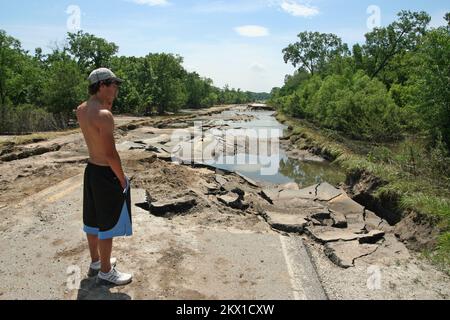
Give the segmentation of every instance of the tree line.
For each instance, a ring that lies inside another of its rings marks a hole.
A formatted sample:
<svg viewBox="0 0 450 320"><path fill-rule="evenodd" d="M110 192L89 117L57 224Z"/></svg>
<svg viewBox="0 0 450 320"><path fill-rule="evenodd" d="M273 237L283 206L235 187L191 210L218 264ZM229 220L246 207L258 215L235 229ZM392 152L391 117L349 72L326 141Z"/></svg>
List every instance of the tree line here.
<svg viewBox="0 0 450 320"><path fill-rule="evenodd" d="M204 108L219 104L238 104L267 99L270 94L248 92L235 89L215 87L211 79L202 77L197 73L184 70L182 56L168 53L150 53L143 57L117 56L119 48L116 44L82 31L67 34L67 38L63 46L56 45L49 54L43 54L42 48L37 48L33 55L23 49L19 40L10 36L4 31L0 29L0 133L18 133L51 130L65 128L73 117L73 109L88 97L87 89L88 85L87 78L91 71L97 68L104 67L112 69L117 76L125 80L121 88L119 96L113 108L114 112L145 116L170 112L176 112L181 108Z"/></svg>
<svg viewBox="0 0 450 320"><path fill-rule="evenodd" d="M285 63L292 63L297 69L293 75L286 76L284 87L272 89L270 102L282 112L294 117L305 119L322 127L336 130L354 139L383 142L397 140L406 134L411 133L427 135L434 144L443 144L450 150L450 13L444 16L449 25L436 28L429 28L431 17L425 12L400 11L397 20L385 27L376 28L365 35L365 43L353 45L352 51L337 35L314 32L300 32L298 41L283 49Z"/></svg>

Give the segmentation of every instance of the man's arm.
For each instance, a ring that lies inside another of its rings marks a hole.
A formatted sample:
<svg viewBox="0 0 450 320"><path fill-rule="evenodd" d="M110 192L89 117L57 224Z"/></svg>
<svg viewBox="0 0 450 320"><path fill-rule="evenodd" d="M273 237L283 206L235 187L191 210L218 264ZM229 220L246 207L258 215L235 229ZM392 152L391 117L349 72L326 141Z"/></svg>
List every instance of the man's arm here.
<svg viewBox="0 0 450 320"><path fill-rule="evenodd" d="M124 190L126 187L126 178L122 168L121 160L116 148L114 136L114 121L112 113L105 110L100 111L99 127L100 135L103 146L108 163L115 174L119 180Z"/></svg>

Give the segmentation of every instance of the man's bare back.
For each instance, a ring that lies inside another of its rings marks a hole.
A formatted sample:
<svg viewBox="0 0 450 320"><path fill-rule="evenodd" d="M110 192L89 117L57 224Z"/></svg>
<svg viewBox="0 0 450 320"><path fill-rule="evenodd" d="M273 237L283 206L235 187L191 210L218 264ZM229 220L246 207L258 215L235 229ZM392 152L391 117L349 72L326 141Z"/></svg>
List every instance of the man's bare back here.
<svg viewBox="0 0 450 320"><path fill-rule="evenodd" d="M101 109L99 103L91 99L78 107L76 114L89 151L90 161L91 163L103 166L109 166L105 148L100 135L100 129L101 113L110 112L107 110Z"/></svg>
<svg viewBox="0 0 450 320"><path fill-rule="evenodd" d="M91 97L88 101L82 104L78 107L76 112L78 121L86 142L89 152L90 159L89 162L101 166L109 166L113 171L119 180L124 189L126 185L126 177L123 171L120 158L116 149L114 135L114 119L110 109L111 106L107 107L101 105L100 101L94 97Z"/></svg>

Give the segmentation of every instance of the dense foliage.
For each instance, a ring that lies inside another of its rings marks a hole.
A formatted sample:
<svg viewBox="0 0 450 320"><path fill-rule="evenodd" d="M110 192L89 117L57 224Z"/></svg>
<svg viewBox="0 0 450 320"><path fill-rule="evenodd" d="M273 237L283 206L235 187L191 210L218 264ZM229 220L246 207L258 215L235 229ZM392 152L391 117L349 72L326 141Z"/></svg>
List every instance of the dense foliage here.
<svg viewBox="0 0 450 320"><path fill-rule="evenodd" d="M370 141L388 141L395 140L408 133L419 133L430 137L436 145L443 141L450 148L450 27L429 28L430 16L424 12L401 11L398 15L398 20L385 27L377 28L366 34L366 43L356 44L350 52L345 44L335 35L315 32L303 32L298 35L299 41L291 44L283 50L285 62L290 62L299 69L292 75L286 77L284 87L272 89L270 102L288 115L309 120L319 126L336 130L353 138ZM450 14L445 18L449 21Z"/></svg>
<svg viewBox="0 0 450 320"><path fill-rule="evenodd" d="M125 80L121 88L119 97L114 106L115 112L139 115L163 114L167 112L176 112L181 108L201 108L210 107L216 104L226 104L243 103L268 99L268 94L247 92L226 87L222 89L215 87L212 80L201 76L195 72L189 72L184 69L182 56L165 53L151 53L143 57L133 57L117 56L118 46L106 40L84 32L68 33L65 47L54 49L50 54L44 54L38 47L33 55L23 49L19 41L0 29L0 133L17 133L38 130L47 130L64 128L73 116L73 109L88 98L87 87L87 77L92 70L101 67L111 68L117 75Z"/></svg>

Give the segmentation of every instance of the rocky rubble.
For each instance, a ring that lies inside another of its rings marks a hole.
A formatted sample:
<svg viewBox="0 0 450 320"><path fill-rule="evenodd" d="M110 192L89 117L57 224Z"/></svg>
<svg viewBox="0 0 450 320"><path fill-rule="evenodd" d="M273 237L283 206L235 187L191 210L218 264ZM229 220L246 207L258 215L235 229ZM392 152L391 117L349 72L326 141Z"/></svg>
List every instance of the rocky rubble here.
<svg viewBox="0 0 450 320"><path fill-rule="evenodd" d="M259 193L269 204L261 207L261 213L272 228L285 232L305 234L317 242L324 245L324 251L331 261L343 268L352 267L357 258L368 255L375 251L384 238L385 232L389 227L386 222L348 197L345 191L338 189L325 182L302 189L297 189L290 186L278 188L266 188Z"/></svg>
<svg viewBox="0 0 450 320"><path fill-rule="evenodd" d="M120 147L126 150L137 150L151 153L157 158L166 162L172 166L184 165L195 169L204 168L210 172L208 179L199 179L196 183L196 190L190 193L185 190L175 196L163 196L148 202L148 209L152 214L169 217L175 214L188 214L198 206L206 205L227 208L235 213L260 215L275 230L286 233L304 234L323 246L326 256L337 265L345 268L353 266L356 259L374 252L383 241L385 233L391 231L388 223L351 199L344 190L335 187L326 182L317 184L301 189L294 182L283 186L261 187L254 181L238 173L216 168L208 164L206 160L213 159L219 154L233 155L238 152L243 152L239 137L231 145L213 130L203 132L201 136L195 136L193 130L190 128L186 130L187 135L175 141L171 141L168 131L158 133L152 132L147 134L146 138L136 139L131 142L124 142ZM220 120L213 120L203 125L210 129L218 129L228 125ZM175 124L178 129L184 126ZM240 116L242 121L249 120Z"/></svg>

